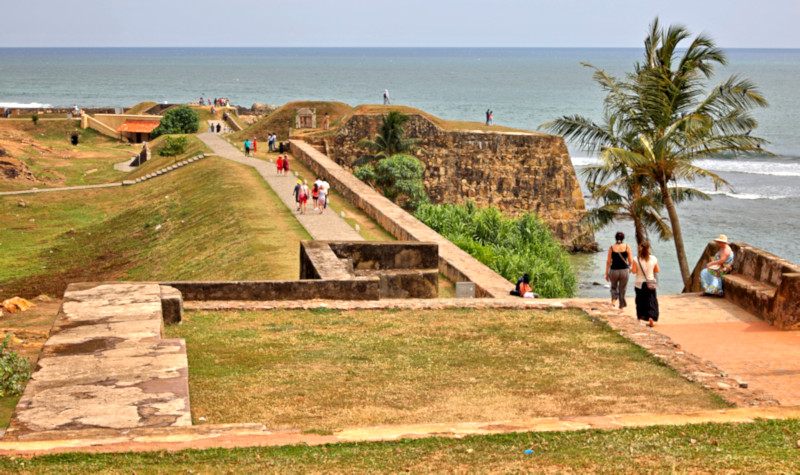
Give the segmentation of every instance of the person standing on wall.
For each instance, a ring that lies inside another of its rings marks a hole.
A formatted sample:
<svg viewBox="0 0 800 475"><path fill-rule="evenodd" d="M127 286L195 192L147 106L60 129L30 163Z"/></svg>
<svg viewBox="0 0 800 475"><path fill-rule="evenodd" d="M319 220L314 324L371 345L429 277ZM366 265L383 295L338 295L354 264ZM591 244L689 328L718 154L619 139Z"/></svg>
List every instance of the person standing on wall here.
<svg viewBox="0 0 800 475"><path fill-rule="evenodd" d="M383 93L383 104L385 105L389 105L390 103L390 101L388 89L385 89Z"/></svg>
<svg viewBox="0 0 800 475"><path fill-rule="evenodd" d="M623 242L625 237L623 232L617 232L615 236L616 243L609 248L608 257L606 265L605 280L611 283L611 300L612 306L616 305L617 300L619 300L619 308L622 309L627 306L625 298L626 289L629 277L630 265L633 259L630 247Z"/></svg>

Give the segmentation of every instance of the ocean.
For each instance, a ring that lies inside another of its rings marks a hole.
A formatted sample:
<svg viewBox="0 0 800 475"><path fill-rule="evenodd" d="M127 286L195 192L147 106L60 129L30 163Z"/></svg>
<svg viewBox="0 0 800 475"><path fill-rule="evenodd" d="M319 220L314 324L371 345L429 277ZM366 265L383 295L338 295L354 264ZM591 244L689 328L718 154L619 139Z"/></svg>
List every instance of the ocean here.
<svg viewBox="0 0 800 475"><path fill-rule="evenodd" d="M383 89L389 89L392 102L419 108L445 119L482 121L487 107L493 109L495 124L534 130L544 123L562 115L579 114L600 119L603 94L591 79L592 71L580 63L590 63L620 77L642 58L638 48L0 48L0 107L48 105L55 107L130 106L145 100L174 103L190 102L202 97L227 97L236 105L249 106L255 102L280 105L293 100L333 100L355 105L381 102ZM797 79L800 75L800 50L772 49L729 49L729 65L718 70L709 87L736 73L754 80L772 106L755 114L761 124L755 133L771 141L766 149L773 154L756 158L722 157L698 161L698 165L716 173L731 183L731 190L714 191L710 183L699 181L692 185L713 195L711 201L682 203L678 209L691 268L708 242L722 232L734 241L745 242L800 264L800 247L790 241L800 226L800 99ZM607 296L603 277L606 253L572 257L581 281L580 296ZM673 242L652 242L661 265L661 293L675 293L682 289ZM633 239L632 225L618 222L595 236L603 249L612 243L612 235L620 229ZM569 147L577 173L596 160L574 146Z"/></svg>

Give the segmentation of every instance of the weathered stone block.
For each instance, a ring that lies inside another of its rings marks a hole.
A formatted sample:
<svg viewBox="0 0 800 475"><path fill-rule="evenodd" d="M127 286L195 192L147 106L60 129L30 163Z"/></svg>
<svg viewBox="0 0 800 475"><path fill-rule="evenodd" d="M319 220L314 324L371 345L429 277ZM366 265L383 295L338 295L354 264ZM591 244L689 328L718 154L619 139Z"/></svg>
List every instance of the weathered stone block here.
<svg viewBox="0 0 800 475"><path fill-rule="evenodd" d="M162 316L164 323L171 324L179 323L182 321L183 311L183 300L180 291L171 286L160 285L161 296Z"/></svg>
<svg viewBox="0 0 800 475"><path fill-rule="evenodd" d="M471 282L456 282L456 298L475 298L476 294L476 288L475 283Z"/></svg>

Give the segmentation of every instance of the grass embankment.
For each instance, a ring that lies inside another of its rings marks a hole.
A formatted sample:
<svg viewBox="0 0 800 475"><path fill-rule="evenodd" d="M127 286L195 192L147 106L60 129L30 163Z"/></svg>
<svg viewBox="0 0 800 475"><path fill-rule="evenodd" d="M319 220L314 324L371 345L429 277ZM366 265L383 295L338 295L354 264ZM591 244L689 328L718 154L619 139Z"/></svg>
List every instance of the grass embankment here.
<svg viewBox="0 0 800 475"><path fill-rule="evenodd" d="M232 449L189 450L177 452L121 453L109 454L69 453L31 458L0 458L0 470L17 473L51 473L68 474L91 473L315 473L565 473L800 473L800 459L796 442L800 437L799 420L781 421L761 421L745 424L710 424L643 428L607 431L592 430L571 432L529 433L453 438L432 438L370 443L346 443L311 447L305 446L265 447Z"/></svg>
<svg viewBox="0 0 800 475"><path fill-rule="evenodd" d="M0 197L0 208L11 224L0 229L0 299L15 296L60 295L68 282L112 280L183 280L292 279L298 277L299 241L310 237L252 168L214 158L208 158L159 178L129 187L52 193L27 196L27 207L18 207L16 197Z"/></svg>
<svg viewBox="0 0 800 475"><path fill-rule="evenodd" d="M294 101L286 104L267 116L241 131L231 134L232 140L243 141L247 138L257 137L259 141L263 140L266 145L266 138L269 133L274 132L280 141L288 140L290 128L295 129L296 111L302 108L311 108L316 110L317 129L309 130L317 132L323 129L324 118L326 113L329 115L331 128L338 126L343 116L351 110L351 106L340 102L318 101Z"/></svg>
<svg viewBox="0 0 800 475"><path fill-rule="evenodd" d="M125 114L135 115L140 114L156 105L156 102L149 101L145 101L135 105L125 111Z"/></svg>
<svg viewBox="0 0 800 475"><path fill-rule="evenodd" d="M114 169L112 165L129 159L140 150L141 145L122 143L89 129L80 129L80 121L64 120L40 121L37 126L30 122L20 121L0 121L0 145L10 157L21 160L36 177L36 181L0 179L0 191L16 191L36 187L40 188L89 185L120 181L125 174ZM73 134L79 135L79 144L75 146L71 145L70 138Z"/></svg>
<svg viewBox="0 0 800 475"><path fill-rule="evenodd" d="M151 159L130 172L125 177L126 180L132 180L146 175L202 153L211 153L211 150L203 142L193 135L187 135L177 134L160 136L149 143L151 151ZM187 137L187 146L183 154L175 156L160 156L157 151L165 145L166 137Z"/></svg>
<svg viewBox="0 0 800 475"><path fill-rule="evenodd" d="M167 327L167 336L186 338L190 370L190 390L193 420L203 417L208 423L261 422L271 428L329 429L404 423L513 420L538 417L645 412L672 412L730 407L711 393L691 383L602 324L577 311L471 310L336 311L324 309L304 311L238 312L188 312L183 325Z"/></svg>

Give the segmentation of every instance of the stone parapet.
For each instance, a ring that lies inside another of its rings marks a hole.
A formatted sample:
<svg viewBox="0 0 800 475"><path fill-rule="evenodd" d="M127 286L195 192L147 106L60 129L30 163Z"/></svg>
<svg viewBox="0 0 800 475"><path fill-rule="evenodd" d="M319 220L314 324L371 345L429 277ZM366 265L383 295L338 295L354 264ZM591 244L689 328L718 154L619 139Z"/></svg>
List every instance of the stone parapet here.
<svg viewBox="0 0 800 475"><path fill-rule="evenodd" d="M734 255L734 264L730 274L723 276L724 297L728 299L779 329L788 330L800 330L800 266L767 252L743 243L729 243ZM692 273L692 285L683 292L698 292L702 290L700 283L700 275L706 263L711 261L719 249L717 244L712 241L706 247Z"/></svg>
<svg viewBox="0 0 800 475"><path fill-rule="evenodd" d="M347 170L307 143L296 140L290 140L291 151L295 158L301 161L317 175L325 178L338 193L351 203L359 208L382 227L399 240L431 242L437 244L439 257L438 268L447 278L454 282L476 282L477 297L505 297L514 285L455 245L370 187L356 178Z"/></svg>

